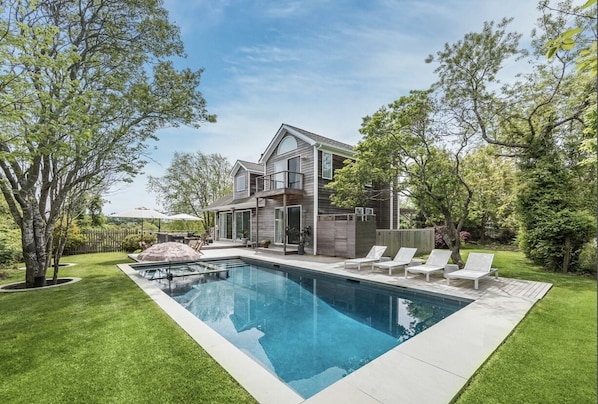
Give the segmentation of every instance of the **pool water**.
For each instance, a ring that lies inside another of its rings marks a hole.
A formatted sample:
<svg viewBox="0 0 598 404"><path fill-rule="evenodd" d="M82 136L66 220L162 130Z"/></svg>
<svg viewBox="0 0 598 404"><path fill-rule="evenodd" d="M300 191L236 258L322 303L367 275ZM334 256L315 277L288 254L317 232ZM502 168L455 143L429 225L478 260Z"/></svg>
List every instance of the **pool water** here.
<svg viewBox="0 0 598 404"><path fill-rule="evenodd" d="M396 288L371 286L348 280L322 276L290 268L283 270L269 268L235 259L212 262L206 274L199 274L196 267L191 275L178 277L171 280L164 278L155 281L179 303L230 342L260 363L302 396L308 398L463 307L467 302L436 298ZM215 267L227 270L218 272Z"/></svg>

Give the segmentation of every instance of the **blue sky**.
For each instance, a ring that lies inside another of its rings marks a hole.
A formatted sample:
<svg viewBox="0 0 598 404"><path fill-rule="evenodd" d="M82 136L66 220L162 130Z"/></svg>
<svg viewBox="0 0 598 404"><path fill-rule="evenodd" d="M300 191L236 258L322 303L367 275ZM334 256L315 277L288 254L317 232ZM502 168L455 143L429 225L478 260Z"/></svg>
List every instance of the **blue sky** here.
<svg viewBox="0 0 598 404"><path fill-rule="evenodd" d="M359 131L362 118L414 89L427 89L434 81L434 64L425 64L425 58L443 48L444 44L459 41L467 32L480 31L485 21L514 17L511 29L522 33L527 38L539 13L536 0L319 0L308 1L282 0L165 0L164 4L171 18L180 28L188 58L176 61L178 67L204 68L200 90L206 99L209 112L218 115L218 122L195 129L185 127L164 129L158 133L160 141L152 143L151 161L144 171L153 176L162 176L177 151L222 154L233 164L238 159L256 162L282 123L288 124L351 144L356 144L361 138ZM154 195L146 191L147 177L142 175L131 184L121 184L104 197L109 201L103 209L108 214L140 206L161 210Z"/></svg>

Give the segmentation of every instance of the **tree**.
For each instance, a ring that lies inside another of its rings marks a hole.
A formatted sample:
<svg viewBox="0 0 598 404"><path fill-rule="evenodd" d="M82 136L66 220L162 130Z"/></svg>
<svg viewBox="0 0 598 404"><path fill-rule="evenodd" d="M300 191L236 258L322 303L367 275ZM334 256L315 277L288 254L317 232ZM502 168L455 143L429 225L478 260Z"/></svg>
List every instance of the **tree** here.
<svg viewBox="0 0 598 404"><path fill-rule="evenodd" d="M127 181L143 169L147 139L155 139L156 130L165 126L190 125L197 128L201 122L214 121L215 117L207 113L205 101L197 89L202 71L176 70L169 58L185 56L177 27L169 22L167 14L158 0L69 0L13 0L0 13L0 108L3 118L0 124L0 188L14 220L20 228L28 287L43 285L50 258L53 231L66 200L91 189L117 181Z"/></svg>
<svg viewBox="0 0 598 404"><path fill-rule="evenodd" d="M595 104L596 89L595 82L575 74L572 67L579 53L578 47L561 54L548 64L543 57L544 44L563 30L566 20L560 15L545 15L539 20L540 29L536 34L532 43L534 51L528 61L533 65L533 72L521 75L515 82L502 83L498 80L502 67L507 61L529 56L527 52L519 48L519 34L506 31L510 20L503 20L500 24L486 23L481 33L466 34L463 40L451 45L447 44L437 55L439 79L435 87L444 93L443 103L449 107L456 122L474 138L478 137L500 148L503 154L514 157L521 174L519 178L518 211L523 239L527 241L532 234L536 241L521 243L526 255L532 259L536 256L533 250L540 245L551 245L545 249L552 257L540 261L551 269L559 268L566 272L576 261L577 251L562 243L562 239L552 230L539 231L537 226L565 223L564 219L543 221L536 215L540 213L548 217L558 217L560 212L577 212L581 214L570 218L579 227L579 231L571 233L566 225L559 229L577 239L569 241L574 247L588 240L586 219L591 221L589 214L579 211L583 204L576 196L581 194L581 188L570 188L577 183L571 174L573 165L567 163L563 157L574 142L581 149L581 135L588 124L584 120L590 105ZM568 182L565 187L560 181L547 181L543 187L534 186L535 175L543 175L558 172L563 174L560 179ZM530 208L541 200L545 205L542 210ZM570 197L564 197L563 192L570 192ZM595 15L595 7L587 15ZM538 166L544 166L544 170L537 171ZM536 193L524 192L532 188ZM555 164L548 170L546 164Z"/></svg>
<svg viewBox="0 0 598 404"><path fill-rule="evenodd" d="M212 202L232 192L232 182L230 178L231 165L226 158L218 154L204 154L199 151L194 154L177 152L163 177L149 177L148 184L148 189L154 191L158 196L160 203L168 212L186 213L198 216L203 216L205 227L214 227L214 217L204 209Z"/></svg>
<svg viewBox="0 0 598 404"><path fill-rule="evenodd" d="M596 14L582 15L570 10L570 5L564 6L564 10L556 10L551 7L548 1L541 3L540 8L544 10L561 12L566 15L578 16L576 25L559 34L556 38L550 39L546 44L547 50L545 55L549 58L558 57L559 52L565 52L573 50L576 45L576 39L584 42L578 56L576 68L581 74L587 74L591 77L596 77L598 72L597 49L597 44L596 37L589 41L584 41L584 37L580 36L584 30L590 29L595 31ZM579 9L584 10L590 9L597 4L597 0L587 0Z"/></svg>
<svg viewBox="0 0 598 404"><path fill-rule="evenodd" d="M415 201L428 218L440 217L444 224L443 239L452 252L452 262L462 265L463 261L460 255L460 232L467 218L473 194L472 188L466 179L467 167L464 157L469 149L461 133L452 133L448 124L442 121L443 113L435 102L431 91L411 91L409 96L404 96L370 116L364 118L360 131L365 137L356 147L357 152L355 161L336 171L334 181L327 186L335 191L330 199L338 206L351 207L369 198L365 185L369 182L392 185L396 189Z"/></svg>
<svg viewBox="0 0 598 404"><path fill-rule="evenodd" d="M482 146L473 151L467 158L468 166L467 180L472 189L473 193L467 227L471 225L477 227L479 231L478 235L481 242L486 241L486 232L488 228L493 229L501 241L505 241L514 237L516 226L514 214L515 205L516 171L513 161L498 156L497 148L492 146Z"/></svg>

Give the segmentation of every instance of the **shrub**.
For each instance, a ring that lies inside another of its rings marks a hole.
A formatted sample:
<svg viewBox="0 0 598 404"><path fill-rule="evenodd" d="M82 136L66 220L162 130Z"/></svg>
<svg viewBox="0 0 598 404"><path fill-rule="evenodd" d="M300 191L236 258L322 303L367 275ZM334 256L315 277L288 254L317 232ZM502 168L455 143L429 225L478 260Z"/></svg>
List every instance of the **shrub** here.
<svg viewBox="0 0 598 404"><path fill-rule="evenodd" d="M20 240L20 229L3 229L0 232L0 265L6 266L15 265L23 260L22 255L22 250Z"/></svg>
<svg viewBox="0 0 598 404"><path fill-rule="evenodd" d="M520 231L518 239L520 246L528 258L550 271L575 272L580 271L580 253L595 232L595 226L592 217L586 212L567 209L556 211L547 208L535 218L535 227L524 228Z"/></svg>
<svg viewBox="0 0 598 404"><path fill-rule="evenodd" d="M156 242L156 236L152 234L145 234L144 232L143 236L140 234L133 234L126 237L125 238L122 243L122 248L125 252L129 253L133 253L135 251L139 249L139 241L143 241L149 245L150 245Z"/></svg>
<svg viewBox="0 0 598 404"><path fill-rule="evenodd" d="M597 241L598 240L594 239L584 245L580 253L579 258L579 267L581 271L590 273L595 274L597 270L597 264L598 260L597 253Z"/></svg>
<svg viewBox="0 0 598 404"><path fill-rule="evenodd" d="M87 241L76 221L73 221L69 226L67 233L66 244L65 242L64 249L65 251L74 250ZM56 248L56 245L60 237L63 236L64 231L65 221L63 220L59 220L56 225L53 232L54 242L53 249L53 253Z"/></svg>
<svg viewBox="0 0 598 404"><path fill-rule="evenodd" d="M435 244L435 248L448 248L442 236L443 231L444 233L445 226L436 226L438 227L434 227L435 232L434 233ZM458 234L460 234L460 238L462 242L468 242L471 238L471 234L466 231L462 231Z"/></svg>

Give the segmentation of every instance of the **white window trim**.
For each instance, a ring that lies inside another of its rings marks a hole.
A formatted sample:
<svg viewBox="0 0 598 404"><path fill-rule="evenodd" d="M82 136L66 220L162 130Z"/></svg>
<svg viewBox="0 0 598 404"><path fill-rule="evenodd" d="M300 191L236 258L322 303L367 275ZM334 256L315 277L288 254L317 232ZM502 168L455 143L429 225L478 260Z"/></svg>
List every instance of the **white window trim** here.
<svg viewBox="0 0 598 404"><path fill-rule="evenodd" d="M332 153L322 151L322 178L330 180L333 179L333 157ZM329 175L325 175L325 171L324 160L326 155L330 155L330 173Z"/></svg>
<svg viewBox="0 0 598 404"><path fill-rule="evenodd" d="M241 192L246 190L247 188L247 186L246 173L236 177L235 186L237 192ZM238 185L242 184L242 188ZM240 181L241 179L242 181L242 182Z"/></svg>
<svg viewBox="0 0 598 404"><path fill-rule="evenodd" d="M297 141L294 136L286 135L280 142L277 148L277 155L282 155L297 149L298 147Z"/></svg>

